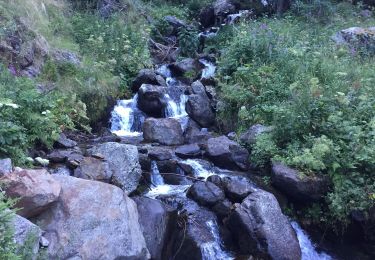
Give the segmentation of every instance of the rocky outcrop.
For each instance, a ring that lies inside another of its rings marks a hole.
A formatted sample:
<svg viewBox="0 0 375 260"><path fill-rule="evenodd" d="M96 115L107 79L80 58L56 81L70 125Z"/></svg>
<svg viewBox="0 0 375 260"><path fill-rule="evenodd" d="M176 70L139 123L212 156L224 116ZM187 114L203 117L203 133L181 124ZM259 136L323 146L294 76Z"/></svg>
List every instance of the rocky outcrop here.
<svg viewBox="0 0 375 260"><path fill-rule="evenodd" d="M227 224L237 241L241 253L254 255L262 259L285 259L296 260L301 259L301 252L296 235L287 218L282 212L276 199L272 194L262 190L257 190L250 194L241 204L237 204L235 209L230 215Z"/></svg>
<svg viewBox="0 0 375 260"><path fill-rule="evenodd" d="M327 177L318 175L314 176L308 176L304 175L296 170L289 167L281 163L273 163L272 170L272 184L287 195L294 200L303 202L310 201L315 201L320 200L328 192L329 184Z"/></svg>
<svg viewBox="0 0 375 260"><path fill-rule="evenodd" d="M165 98L166 91L165 87L147 84L143 84L139 89L138 94L138 108L148 115L154 117L159 118L163 116L164 114L164 108L167 106Z"/></svg>
<svg viewBox="0 0 375 260"><path fill-rule="evenodd" d="M205 88L199 81L193 83L191 88L193 93L190 95L186 104L186 111L190 117L198 123L202 127L208 127L212 126L215 121L215 114L211 106L210 101L206 93Z"/></svg>
<svg viewBox="0 0 375 260"><path fill-rule="evenodd" d="M216 204L218 202L224 200L225 196L223 191L217 186L213 183L209 182L198 181L191 186L187 193L187 196L195 201L200 205L205 206L212 206Z"/></svg>
<svg viewBox="0 0 375 260"><path fill-rule="evenodd" d="M221 137L212 138L208 139L207 144L207 149L206 147L207 154L218 167L222 167L228 169L236 170L237 169L246 170L248 167L248 159L249 155L248 151L237 143L229 139L225 136L219 136Z"/></svg>
<svg viewBox="0 0 375 260"><path fill-rule="evenodd" d="M131 88L133 92L138 92L139 88L144 84L156 85L165 86L165 81L162 76L156 74L155 71L154 71L150 69L141 69L138 74L131 84Z"/></svg>
<svg viewBox="0 0 375 260"><path fill-rule="evenodd" d="M183 138L183 134L182 129L180 123L176 119L170 118L154 119L156 118L149 118L145 120L143 127L143 136L145 141L150 142L157 142L161 144L168 145L179 145L183 144L184 139Z"/></svg>
<svg viewBox="0 0 375 260"><path fill-rule="evenodd" d="M110 182L111 176L112 178L112 173L107 162L103 160L92 157L85 157L78 167L74 170L74 176L78 178L80 178L92 180L96 180L106 182Z"/></svg>
<svg viewBox="0 0 375 260"><path fill-rule="evenodd" d="M152 259L159 260L163 259L164 248L170 238L172 229L175 223L175 212L170 208L161 202L150 198L142 197L135 197L134 199L137 205L138 210L139 214L139 222L141 226L142 231L145 238L146 244L149 251Z"/></svg>
<svg viewBox="0 0 375 260"><path fill-rule="evenodd" d="M0 177L2 177L4 175L8 174L12 172L12 162L10 158L6 158L4 159L0 159Z"/></svg>
<svg viewBox="0 0 375 260"><path fill-rule="evenodd" d="M24 217L33 217L52 206L55 201L56 203L61 191L61 185L45 170L28 170L20 169L4 176L0 179L0 183L4 184L6 195L11 198L17 199L16 208L19 208L18 214Z"/></svg>
<svg viewBox="0 0 375 260"><path fill-rule="evenodd" d="M361 48L366 50L375 55L375 27L364 28L360 27L349 27L351 28L344 29L337 33L332 38L337 44L342 45L346 45L353 49L351 50L354 52Z"/></svg>
<svg viewBox="0 0 375 260"><path fill-rule="evenodd" d="M125 191L125 192L130 193L136 189L139 183L140 178L142 173L138 158L138 151L136 146L132 145L111 142L100 144L92 148L89 152L92 154L101 154L107 162L112 175L111 179L111 183L119 187Z"/></svg>
<svg viewBox="0 0 375 260"><path fill-rule="evenodd" d="M240 141L245 144L250 145L250 146L255 144L256 143L256 139L260 134L271 132L273 129L273 127L269 127L259 124L258 124L251 126L249 129L240 135Z"/></svg>
<svg viewBox="0 0 375 260"><path fill-rule="evenodd" d="M52 177L61 184L62 190L59 200L54 206L37 217L36 220L40 227L46 232L45 236L50 242L47 253L49 259L96 259L99 257L102 259L148 259L149 255L143 235L138 220L138 213L136 205L122 190L115 186L100 182L85 180L72 177L56 175Z"/></svg>
<svg viewBox="0 0 375 260"><path fill-rule="evenodd" d="M14 231L14 242L20 247L19 250L23 250L22 249L27 246L24 251L28 254L24 255L25 259L36 260L34 259L39 259L38 256L40 240L42 239L42 230L37 226L28 220L18 215L15 215L12 220L11 226L13 227Z"/></svg>

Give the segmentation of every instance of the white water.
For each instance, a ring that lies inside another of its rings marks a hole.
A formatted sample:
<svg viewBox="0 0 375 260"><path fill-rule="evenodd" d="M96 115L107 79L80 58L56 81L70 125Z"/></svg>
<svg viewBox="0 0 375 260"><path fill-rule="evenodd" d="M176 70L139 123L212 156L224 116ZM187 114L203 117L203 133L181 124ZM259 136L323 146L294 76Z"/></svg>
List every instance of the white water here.
<svg viewBox="0 0 375 260"><path fill-rule="evenodd" d="M204 59L199 59L200 63L202 63L205 67L202 71L202 79L207 79L211 78L215 75L216 67L214 64Z"/></svg>
<svg viewBox="0 0 375 260"><path fill-rule="evenodd" d="M214 241L207 242L203 244L202 244L201 248L203 257L201 258L204 260L225 260L234 259L229 253L224 251L222 248L221 241L218 228L217 229L217 224L212 220L210 220L205 223L209 229L210 233L214 236Z"/></svg>
<svg viewBox="0 0 375 260"><path fill-rule="evenodd" d="M119 136L138 136L142 134L142 133L133 130L133 126L136 120L135 115L138 112L141 122L144 118L141 113L137 107L138 95L136 94L132 99L126 100L120 100L112 112L111 123L112 123L111 128L111 132L112 132Z"/></svg>
<svg viewBox="0 0 375 260"><path fill-rule="evenodd" d="M165 116L168 117L175 118L180 117L187 116L187 114L185 108L188 97L184 94L181 95L178 104L167 94L165 94L165 97L167 101L167 106L165 110Z"/></svg>
<svg viewBox="0 0 375 260"><path fill-rule="evenodd" d="M215 172L210 171L206 170L198 160L190 159L189 159L182 161L182 162L191 166L192 166L194 175L194 177L200 178L204 178L206 180L209 176L214 175L215 175Z"/></svg>
<svg viewBox="0 0 375 260"><path fill-rule="evenodd" d="M152 161L151 164L151 180L152 184L156 186L163 185L164 185L164 180L160 173L160 172L157 165L156 161Z"/></svg>
<svg viewBox="0 0 375 260"><path fill-rule="evenodd" d="M297 222L293 221L292 220L291 224L297 235L302 254L302 260L330 260L333 258L327 254L323 252L320 253L316 251L316 247L309 238L305 231L301 228Z"/></svg>

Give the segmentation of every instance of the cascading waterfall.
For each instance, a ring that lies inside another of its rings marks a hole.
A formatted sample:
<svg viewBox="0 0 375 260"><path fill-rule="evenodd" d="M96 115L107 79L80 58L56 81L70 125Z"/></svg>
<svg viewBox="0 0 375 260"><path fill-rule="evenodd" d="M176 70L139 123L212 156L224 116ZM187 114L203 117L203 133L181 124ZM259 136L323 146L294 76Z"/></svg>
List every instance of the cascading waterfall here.
<svg viewBox="0 0 375 260"><path fill-rule="evenodd" d="M202 245L202 259L205 260L226 260L235 259L230 254L222 249L221 241L217 223L216 223L212 220L205 222L207 226L214 239L214 241L207 242Z"/></svg>
<svg viewBox="0 0 375 260"><path fill-rule="evenodd" d="M141 126L145 118L144 114L137 108L138 95L136 94L132 99L126 100L120 100L114 108L111 115L111 131L119 136L137 136L141 135Z"/></svg>
<svg viewBox="0 0 375 260"><path fill-rule="evenodd" d="M156 161L152 161L151 164L151 180L152 184L156 186L160 185L164 185L164 181L162 176L161 175L157 165Z"/></svg>
<svg viewBox="0 0 375 260"><path fill-rule="evenodd" d="M206 170L198 160L190 159L183 161L185 163L189 165L193 168L194 177L206 179L205 180L210 176L213 175L215 175L215 173L210 171Z"/></svg>
<svg viewBox="0 0 375 260"><path fill-rule="evenodd" d="M316 248L305 232L299 225L297 222L293 221L292 220L291 224L297 235L302 254L302 260L330 260L333 258L327 254L323 252L319 253L316 250Z"/></svg>

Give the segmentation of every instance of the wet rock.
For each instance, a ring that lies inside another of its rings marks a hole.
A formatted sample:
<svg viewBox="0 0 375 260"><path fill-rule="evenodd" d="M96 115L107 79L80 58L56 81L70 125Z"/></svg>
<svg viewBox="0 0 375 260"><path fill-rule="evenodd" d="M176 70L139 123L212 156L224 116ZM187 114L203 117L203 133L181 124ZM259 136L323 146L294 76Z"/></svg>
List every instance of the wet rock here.
<svg viewBox="0 0 375 260"><path fill-rule="evenodd" d="M199 21L201 25L205 28L207 28L214 25L215 23L215 12L213 6L208 6L204 8L200 11L199 17Z"/></svg>
<svg viewBox="0 0 375 260"><path fill-rule="evenodd" d="M246 198L249 194L255 190L255 186L249 182L249 181L244 178L238 178L240 177L234 178L226 177L222 179L222 185L224 188L225 193L227 198L228 198L233 202L242 202L242 200Z"/></svg>
<svg viewBox="0 0 375 260"><path fill-rule="evenodd" d="M190 119L189 118L184 134L185 142L190 144L192 143L196 143L200 144L203 143L213 136L207 131L207 129L201 129L197 123L194 120Z"/></svg>
<svg viewBox="0 0 375 260"><path fill-rule="evenodd" d="M201 152L200 147L196 144L187 144L189 145L185 145L177 147L175 152L177 156L184 159L189 158L193 158L201 156Z"/></svg>
<svg viewBox="0 0 375 260"><path fill-rule="evenodd" d="M61 184L62 190L60 198L54 206L49 210L38 216L35 220L45 232L45 236L50 243L47 252L48 259L66 259L74 257L81 259L95 259L99 256L105 256L105 259L148 259L149 255L143 235L138 220L138 213L136 205L122 190L115 186L100 182L80 179L72 177L56 175L52 177Z"/></svg>
<svg viewBox="0 0 375 260"><path fill-rule="evenodd" d="M43 169L41 170L30 170L20 169L4 176L0 179L0 183L4 184L5 192L8 197L18 199L17 203L15 205L16 208L20 208L18 214L24 217L32 217L37 215L49 208L58 198L61 191L61 187L47 171Z"/></svg>
<svg viewBox="0 0 375 260"><path fill-rule="evenodd" d="M342 30L332 37L332 38L337 44L342 45L346 45L350 47L355 52L359 49L365 49L370 52L370 53L375 54L375 27L364 28L360 27L351 27L346 29Z"/></svg>
<svg viewBox="0 0 375 260"><path fill-rule="evenodd" d="M212 209L219 218L222 219L228 216L230 213L233 206L233 205L229 200L225 199L225 200L217 202L212 208Z"/></svg>
<svg viewBox="0 0 375 260"><path fill-rule="evenodd" d="M167 173L176 172L177 170L177 161L173 159L169 159L171 160L158 161L156 162L159 170L162 173Z"/></svg>
<svg viewBox="0 0 375 260"><path fill-rule="evenodd" d="M119 187L125 191L125 192L130 193L136 189L139 183L140 178L142 173L140 165L138 159L138 151L136 146L132 145L110 142L97 145L88 151L92 154L99 153L103 155L109 166L109 169L112 173L111 183Z"/></svg>
<svg viewBox="0 0 375 260"><path fill-rule="evenodd" d="M169 66L174 76L182 76L186 73L189 72L193 72L198 73L202 68L201 64L194 59L190 58L187 58L180 61L174 63Z"/></svg>
<svg viewBox="0 0 375 260"><path fill-rule="evenodd" d="M175 218L175 214L173 210L161 202L160 201L144 197L135 197L134 200L136 202L139 215L139 221L146 243L146 244L151 256L151 258L157 260L162 259L163 250L166 245L169 238L170 238L172 229L174 225Z"/></svg>
<svg viewBox="0 0 375 260"><path fill-rule="evenodd" d="M184 175L182 171L175 173L167 173L163 174L163 178L165 183L167 184L174 185L191 185L193 184L192 180L191 180Z"/></svg>
<svg viewBox="0 0 375 260"><path fill-rule="evenodd" d="M40 228L28 220L16 214L12 220L11 226L14 228L14 240L17 245L21 247L21 251L25 246L27 251L27 256L26 254L27 259L34 260L38 259L39 246L39 242L42 237L42 232Z"/></svg>
<svg viewBox="0 0 375 260"><path fill-rule="evenodd" d="M249 129L240 135L240 141L245 144L249 145L253 145L256 143L256 139L260 134L271 132L273 129L273 127L269 127L259 124L258 124L251 126Z"/></svg>
<svg viewBox="0 0 375 260"><path fill-rule="evenodd" d="M131 85L131 88L134 93L137 92L138 92L139 88L144 84L156 85L165 86L166 84L164 78L159 75L157 75L155 71L150 69L143 69L141 70L140 70L137 76L133 81Z"/></svg>
<svg viewBox="0 0 375 260"><path fill-rule="evenodd" d="M287 218L282 212L276 199L271 193L259 189L247 197L241 204L237 204L235 209L230 215L227 224L237 241L241 253L246 254L252 254L263 259L288 259L292 260L301 259L301 250L296 235Z"/></svg>
<svg viewBox="0 0 375 260"><path fill-rule="evenodd" d="M208 177L207 180L208 181L213 183L217 186L221 188L223 188L223 185L221 177L218 175L212 175Z"/></svg>
<svg viewBox="0 0 375 260"><path fill-rule="evenodd" d="M138 94L138 108L148 115L154 117L161 118L164 114L164 108L167 106L165 98L166 91L165 87L147 84L143 84L139 89Z"/></svg>
<svg viewBox="0 0 375 260"><path fill-rule="evenodd" d="M219 136L221 137L212 138L208 139L207 144L207 155L212 159L213 163L219 167L221 167L234 170L238 169L245 170L248 168L248 159L249 155L247 150L239 145L239 144L229 139L225 136Z"/></svg>
<svg viewBox="0 0 375 260"><path fill-rule="evenodd" d="M173 158L174 156L174 151L169 148L165 147L152 147L149 152L148 155L151 160L155 160L160 161L169 160Z"/></svg>
<svg viewBox="0 0 375 260"><path fill-rule="evenodd" d="M145 171L150 171L151 165L151 159L147 156L149 155L139 153L139 162L142 170Z"/></svg>
<svg viewBox="0 0 375 260"><path fill-rule="evenodd" d="M101 181L105 182L109 182L112 176L112 172L111 172L108 164L106 161L92 157L85 157L78 167L74 170L74 175L75 177L84 179Z"/></svg>
<svg viewBox="0 0 375 260"><path fill-rule="evenodd" d="M10 158L5 158L7 159L0 159L0 177L2 177L4 175L8 174L12 172L12 162Z"/></svg>
<svg viewBox="0 0 375 260"><path fill-rule="evenodd" d="M272 184L286 194L291 198L298 201L315 201L319 200L328 192L329 186L329 182L327 177L318 175L314 176L305 176L301 173L281 163L275 162L272 167Z"/></svg>
<svg viewBox="0 0 375 260"><path fill-rule="evenodd" d="M156 118L149 118L145 120L143 127L143 136L145 141L150 142L157 142L164 145L179 145L183 144L184 139L183 138L183 134L182 129L180 123L176 119L170 118L154 119Z"/></svg>
<svg viewBox="0 0 375 260"><path fill-rule="evenodd" d="M205 182L199 181L195 183L194 183L188 191L187 196L195 201L200 205L205 206L212 206L225 198L224 192L218 187L214 184L210 182Z"/></svg>
<svg viewBox="0 0 375 260"><path fill-rule="evenodd" d="M77 142L74 141L68 138L67 138L65 134L61 133L59 139L56 141L55 146L59 148L72 148L76 146L77 146Z"/></svg>
<svg viewBox="0 0 375 260"><path fill-rule="evenodd" d="M190 117L194 120L202 127L209 127L213 125L215 121L215 114L210 104L210 100L205 92L203 93L189 95L188 100L186 104L186 111Z"/></svg>

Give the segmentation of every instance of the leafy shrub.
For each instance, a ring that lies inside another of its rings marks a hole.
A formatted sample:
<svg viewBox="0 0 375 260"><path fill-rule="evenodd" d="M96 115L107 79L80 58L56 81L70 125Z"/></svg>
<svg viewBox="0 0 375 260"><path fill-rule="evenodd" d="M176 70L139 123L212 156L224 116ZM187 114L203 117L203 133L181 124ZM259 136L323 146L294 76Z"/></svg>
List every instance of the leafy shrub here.
<svg viewBox="0 0 375 260"><path fill-rule="evenodd" d="M327 26L312 24L304 18L287 17L281 20L265 19L249 24L243 24L223 48L219 65L221 98L225 104L224 117L237 118L237 127L240 131L256 123L275 126L275 130L270 134L262 135L252 148L252 162L261 166L272 160L282 161L308 175L319 173L329 175L333 184L332 190L326 198L330 216L324 219L339 223L347 223L348 217L353 210L367 211L375 202L373 193L375 182L374 172L375 144L374 126L375 114L375 103L374 78L375 65L373 56L354 53L344 47L337 47L330 42L330 36L339 30L359 19L366 28L374 19L362 20L350 11L335 15Z"/></svg>
<svg viewBox="0 0 375 260"><path fill-rule="evenodd" d="M178 34L178 38L179 46L181 51L181 55L188 57L193 57L196 55L199 43L198 34L198 33L195 29L191 28L181 28Z"/></svg>
<svg viewBox="0 0 375 260"><path fill-rule="evenodd" d="M13 237L14 239L14 232L11 224L12 219L14 216L14 212L8 209L13 205L12 201L6 199L1 189L0 190L0 258L6 260L12 260L21 259L16 255L17 246L14 242Z"/></svg>
<svg viewBox="0 0 375 260"><path fill-rule="evenodd" d="M37 144L41 144L50 147L58 137L60 132L65 128L74 128L74 121L80 122L80 116L75 109L72 98L66 98L54 92L46 93L40 93L36 90L35 83L31 80L24 78L18 78L11 75L5 68L1 67L0 74L0 157L11 157L15 159L16 163L21 164L25 162L25 153L27 149L32 147ZM67 104L72 104L72 106L67 106Z"/></svg>

